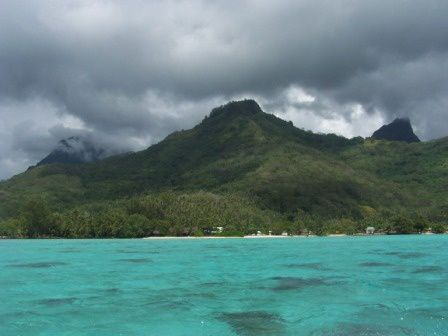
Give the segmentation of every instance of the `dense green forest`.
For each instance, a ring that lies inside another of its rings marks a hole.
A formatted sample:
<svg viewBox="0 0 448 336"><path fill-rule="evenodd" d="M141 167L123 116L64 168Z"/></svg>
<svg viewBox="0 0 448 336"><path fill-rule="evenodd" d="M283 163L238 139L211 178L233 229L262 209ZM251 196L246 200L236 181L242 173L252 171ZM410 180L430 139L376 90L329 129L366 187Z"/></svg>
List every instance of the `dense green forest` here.
<svg viewBox="0 0 448 336"><path fill-rule="evenodd" d="M228 104L215 109L198 125L190 130L175 132L159 143L143 151L113 157L91 164L52 164L35 167L0 184L0 236L33 237L139 237L155 235L208 235L216 226L223 226L225 235L242 235L261 231L265 232L299 234L355 233L364 231L367 226L374 226L379 232L392 233L422 232L430 228L435 232L444 232L448 223L448 139L419 143L393 142L360 138L348 139L332 134L317 134L297 128L293 124L266 113L252 99Z"/></svg>

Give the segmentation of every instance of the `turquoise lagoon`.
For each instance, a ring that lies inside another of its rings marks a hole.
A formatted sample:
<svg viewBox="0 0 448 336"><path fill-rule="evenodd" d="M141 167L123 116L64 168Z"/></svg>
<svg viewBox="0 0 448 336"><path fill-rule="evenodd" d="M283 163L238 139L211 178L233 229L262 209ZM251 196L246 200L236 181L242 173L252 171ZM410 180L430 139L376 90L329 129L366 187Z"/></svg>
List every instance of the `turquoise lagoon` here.
<svg viewBox="0 0 448 336"><path fill-rule="evenodd" d="M448 235L427 236L397 236L254 239L177 240L0 240L0 335L195 335L368 335L448 335Z"/></svg>

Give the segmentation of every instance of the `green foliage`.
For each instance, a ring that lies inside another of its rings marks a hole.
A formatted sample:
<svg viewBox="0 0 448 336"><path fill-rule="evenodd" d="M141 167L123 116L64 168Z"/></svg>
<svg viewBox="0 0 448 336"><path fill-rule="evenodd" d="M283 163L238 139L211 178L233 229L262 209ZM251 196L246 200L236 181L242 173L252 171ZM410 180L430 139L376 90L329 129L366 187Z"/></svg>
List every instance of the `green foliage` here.
<svg viewBox="0 0 448 336"><path fill-rule="evenodd" d="M443 233L447 232L447 226L443 224L439 223L437 223L432 226L432 232L435 233Z"/></svg>
<svg viewBox="0 0 448 336"><path fill-rule="evenodd" d="M397 215L392 218L391 224L391 228L394 233L404 234L413 233L414 231L414 223L412 219L403 215Z"/></svg>
<svg viewBox="0 0 448 336"><path fill-rule="evenodd" d="M149 236L153 235L153 231L155 230L155 227L148 218L143 215L137 214L132 214L127 218L125 223L125 227L123 231L123 236L128 237L135 237L133 238Z"/></svg>
<svg viewBox="0 0 448 336"><path fill-rule="evenodd" d="M240 235L254 233L258 231L295 234L310 233L321 235L332 233L352 234L364 231L367 226L374 226L379 232L394 233L422 232L438 223L443 226L448 222L448 179L446 179L448 139L416 144L343 138L332 134L328 135L317 134L296 128L290 123L263 112L254 101L234 102L216 109L198 125L191 130L175 132L159 143L143 151L114 157L92 164L55 164L34 168L0 184L0 234L9 236L114 237L140 237L152 235L196 235L222 225L225 235Z"/></svg>
<svg viewBox="0 0 448 336"><path fill-rule="evenodd" d="M51 213L48 205L46 201L42 198L32 198L26 202L22 210L20 218L21 233L26 236L30 237L49 236L55 234L55 228L53 219L51 217Z"/></svg>
<svg viewBox="0 0 448 336"><path fill-rule="evenodd" d="M193 232L192 235L192 236L197 237L202 237L204 236L204 232L201 230L197 230Z"/></svg>
<svg viewBox="0 0 448 336"><path fill-rule="evenodd" d="M0 236L11 237L19 237L21 233L21 224L19 220L17 219L7 219L9 220L0 221Z"/></svg>

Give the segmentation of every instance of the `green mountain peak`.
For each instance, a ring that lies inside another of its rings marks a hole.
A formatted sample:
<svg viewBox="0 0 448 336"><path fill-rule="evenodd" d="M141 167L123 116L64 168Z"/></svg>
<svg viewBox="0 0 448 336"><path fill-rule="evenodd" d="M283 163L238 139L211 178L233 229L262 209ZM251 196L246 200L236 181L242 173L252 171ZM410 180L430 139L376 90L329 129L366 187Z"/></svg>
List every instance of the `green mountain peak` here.
<svg viewBox="0 0 448 336"><path fill-rule="evenodd" d="M213 109L210 114L210 117L226 116L235 115L244 115L248 116L263 112L262 110L256 101L252 99L244 99L246 100L233 101L219 107Z"/></svg>

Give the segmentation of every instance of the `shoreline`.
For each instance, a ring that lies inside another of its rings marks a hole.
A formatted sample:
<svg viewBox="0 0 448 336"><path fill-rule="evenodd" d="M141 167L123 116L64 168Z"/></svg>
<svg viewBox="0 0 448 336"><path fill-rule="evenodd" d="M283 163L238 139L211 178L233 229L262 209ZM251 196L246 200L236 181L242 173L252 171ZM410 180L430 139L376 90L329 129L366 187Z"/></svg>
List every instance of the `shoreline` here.
<svg viewBox="0 0 448 336"><path fill-rule="evenodd" d="M276 235L262 235L258 236L254 235L247 235L245 236L204 236L200 237L188 236L170 236L148 237L138 238L136 239L151 240L189 240L212 239L263 239L272 238L276 239L281 238L297 238L318 237L314 235L304 236L306 235L292 235L288 236Z"/></svg>
<svg viewBox="0 0 448 336"><path fill-rule="evenodd" d="M231 236L205 236L201 237L189 236L158 236L156 237L149 237L137 238L135 239L152 240L187 240L206 239L240 239L245 237Z"/></svg>
<svg viewBox="0 0 448 336"><path fill-rule="evenodd" d="M290 235L286 236L280 235L262 235L228 236L204 236L200 237L188 236L169 236L149 237L137 238L135 239L152 240L190 240L213 239L273 239L277 239L284 238L282 239L293 238L314 238L318 237L323 238L327 237L330 238L358 237L364 237L387 236L404 236L419 235L423 236L430 235L444 235L448 233L434 234L436 233L426 233L404 234L386 234L384 233L366 234L359 233L351 235L345 234L330 234L321 236L315 235Z"/></svg>
<svg viewBox="0 0 448 336"><path fill-rule="evenodd" d="M134 239L153 240L190 240L213 239L275 239L302 238L314 238L318 237L325 238L323 237L333 238L356 237L363 237L386 236L399 236L422 235L427 235L427 233L417 234L386 234L377 233L373 234L356 234L352 235L342 234L330 234L321 236L315 235L291 235L287 236L279 235L263 235L229 236L204 236L200 237L188 236L166 236L150 237L136 238Z"/></svg>
<svg viewBox="0 0 448 336"><path fill-rule="evenodd" d="M194 236L153 236L137 238L121 238L115 237L93 238L76 238L54 237L37 237L33 238L25 237L16 237L0 236L0 241L5 240L130 240L128 239L137 240L182 240L227 239L277 239L284 238L282 239L291 238L326 238L324 237L333 238L356 237L394 236L410 236L417 235L421 236L436 235L447 235L448 232L442 233L434 233L426 232L424 233L400 234L388 234L384 233L366 234L360 233L351 235L345 234L331 234L319 236L317 235L290 235L286 236L280 235L256 235L234 236L202 236L198 237Z"/></svg>

